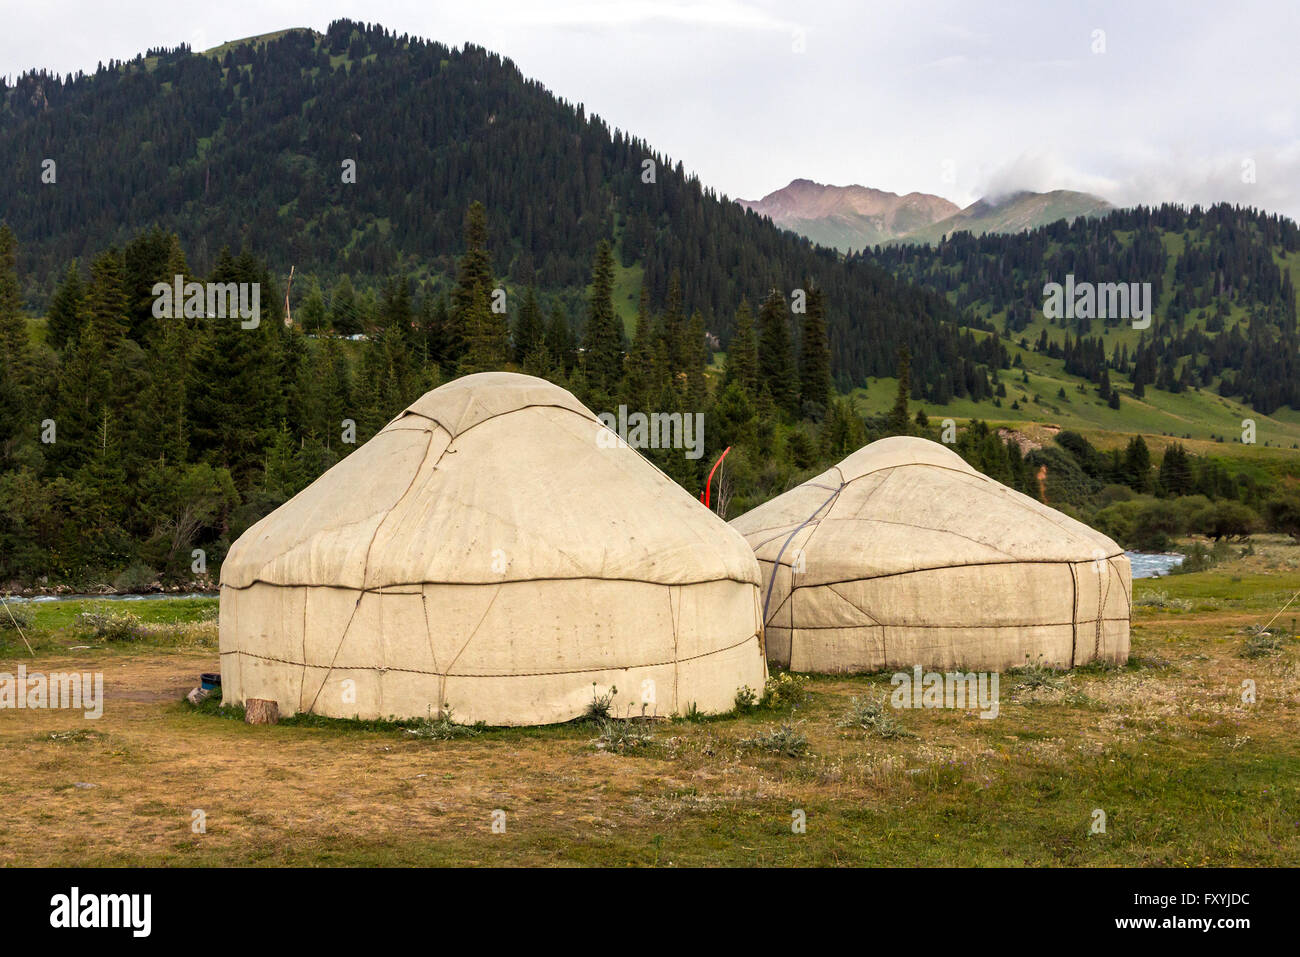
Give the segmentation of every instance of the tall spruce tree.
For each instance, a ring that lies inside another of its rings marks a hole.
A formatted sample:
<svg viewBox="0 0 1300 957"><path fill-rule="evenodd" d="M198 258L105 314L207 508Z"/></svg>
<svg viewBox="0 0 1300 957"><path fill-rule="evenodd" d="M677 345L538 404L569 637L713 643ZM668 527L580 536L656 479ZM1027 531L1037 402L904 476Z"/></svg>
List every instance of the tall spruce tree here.
<svg viewBox="0 0 1300 957"><path fill-rule="evenodd" d="M911 386L910 378L911 356L910 350L905 346L901 346L898 353L897 377L898 381L895 402L888 419L888 428L891 435L910 435L911 425L908 408Z"/></svg>
<svg viewBox="0 0 1300 957"><path fill-rule="evenodd" d="M648 409L661 392L659 377L658 353L659 335L656 321L650 310L648 289L643 283L639 299L635 330L626 363L625 392L632 406L638 409Z"/></svg>
<svg viewBox="0 0 1300 957"><path fill-rule="evenodd" d="M793 415L798 415L798 381L789 320L789 312L785 297L780 290L773 288L760 308L758 324L759 330L759 374L762 386L767 389L777 407Z"/></svg>
<svg viewBox="0 0 1300 957"><path fill-rule="evenodd" d="M527 357L543 347L543 340L545 336L545 323L534 287L530 285L526 290L523 303L520 309L514 336L515 360L522 365Z"/></svg>
<svg viewBox="0 0 1300 957"><path fill-rule="evenodd" d="M52 347L62 352L75 337L80 325L80 312L85 294L85 288L77 261L73 259L47 310L47 322L46 326L47 340Z"/></svg>
<svg viewBox="0 0 1300 957"><path fill-rule="evenodd" d="M92 260L90 288L85 303L88 321L108 349L113 350L130 329L130 316L124 280L121 256L115 248L111 248ZM174 304L178 312L180 304Z"/></svg>
<svg viewBox="0 0 1300 957"><path fill-rule="evenodd" d="M830 353L825 315L825 302L822 290L809 284L805 311L802 322L799 363L801 403L801 411L804 417L819 420L823 417L830 401L831 391L830 364Z"/></svg>
<svg viewBox="0 0 1300 957"><path fill-rule="evenodd" d="M607 240L601 240L596 248L588 306L587 323L584 334L584 363L589 384L596 389L614 390L622 379L624 343L622 327L613 307L613 276L614 266L611 246Z"/></svg>
<svg viewBox="0 0 1300 957"><path fill-rule="evenodd" d="M727 351L725 384L729 385L734 383L740 386L751 400L757 393L759 378L758 351L753 315L747 300L743 298L736 312L734 331Z"/></svg>
<svg viewBox="0 0 1300 957"><path fill-rule="evenodd" d="M493 310L495 285L488 248L488 236L485 206L480 201L474 201L468 207L464 223L464 252L458 264L456 281L452 291L451 322L456 332L464 337L465 354L458 367L461 373L501 368L510 358L508 321L506 315Z"/></svg>
<svg viewBox="0 0 1300 957"><path fill-rule="evenodd" d="M697 310L692 315L687 329L686 368L688 405L686 411L697 412L704 411L708 398L705 369L709 361L710 354L706 339L707 332L702 314Z"/></svg>
<svg viewBox="0 0 1300 957"><path fill-rule="evenodd" d="M354 287L349 276L345 273L337 281L331 292L328 314L329 323L335 333L342 336L352 336L362 332L362 321Z"/></svg>

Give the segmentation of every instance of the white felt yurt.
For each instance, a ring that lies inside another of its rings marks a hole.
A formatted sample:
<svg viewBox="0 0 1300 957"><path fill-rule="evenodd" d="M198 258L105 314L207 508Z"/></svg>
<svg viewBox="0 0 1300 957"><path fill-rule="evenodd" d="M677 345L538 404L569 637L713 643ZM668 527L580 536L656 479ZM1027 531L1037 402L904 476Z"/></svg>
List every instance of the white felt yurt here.
<svg viewBox="0 0 1300 957"><path fill-rule="evenodd" d="M768 660L799 672L859 672L915 666L997 671L1031 662L1065 668L1097 660L1123 662L1128 657L1131 584L1129 562L1115 542L1081 523L976 471L950 449L918 437L895 437L871 443L825 473L740 516L730 523L747 538L761 565Z"/></svg>
<svg viewBox="0 0 1300 957"><path fill-rule="evenodd" d="M219 642L225 703L272 698L282 714L309 712L338 717L423 717L449 707L455 721L528 726L579 717L596 695L617 687L612 708L617 715L729 710L740 687L761 688L766 676L759 611L759 568L745 540L632 448L597 434L605 427L570 393L539 378L500 372L466 376L428 393L391 421L382 431L240 537L222 565Z"/></svg>

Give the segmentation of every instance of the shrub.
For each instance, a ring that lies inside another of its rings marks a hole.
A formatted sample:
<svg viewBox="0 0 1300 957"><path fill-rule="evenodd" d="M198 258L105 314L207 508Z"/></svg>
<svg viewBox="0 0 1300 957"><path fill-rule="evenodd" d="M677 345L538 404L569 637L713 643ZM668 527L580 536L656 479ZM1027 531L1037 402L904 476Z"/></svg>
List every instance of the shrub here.
<svg viewBox="0 0 1300 957"><path fill-rule="evenodd" d="M743 750L760 750L796 758L803 756L807 752L808 742L806 737L799 728L799 724L784 722L780 725L768 731L761 732L750 738L743 739L738 743Z"/></svg>
<svg viewBox="0 0 1300 957"><path fill-rule="evenodd" d="M1124 485L1110 484L1103 487L1098 494L1098 499L1106 505L1131 501L1135 498L1136 494L1132 489Z"/></svg>
<svg viewBox="0 0 1300 957"><path fill-rule="evenodd" d="M32 628L34 623L34 614L29 605L13 603L5 601L0 609L0 631Z"/></svg>
<svg viewBox="0 0 1300 957"><path fill-rule="evenodd" d="M1257 529L1260 523L1258 515L1249 507L1241 503L1229 501L1220 501L1195 513L1192 517L1191 528L1217 541L1226 538L1244 539Z"/></svg>
<svg viewBox="0 0 1300 957"><path fill-rule="evenodd" d="M408 733L416 737L437 740L449 740L476 736L481 733L485 725L481 722L471 725L454 723L452 709L445 703L441 714L436 718L431 715L419 720L414 727L406 729Z"/></svg>
<svg viewBox="0 0 1300 957"><path fill-rule="evenodd" d="M1291 490L1268 501L1265 510L1269 525L1272 530L1289 535L1300 543L1300 494Z"/></svg>
<svg viewBox="0 0 1300 957"><path fill-rule="evenodd" d="M1062 672L1044 665L1041 660L1031 661L1027 660L1025 665L1010 671L1017 678L1017 689L1036 690L1040 688L1059 689L1064 688L1066 684L1066 677Z"/></svg>
<svg viewBox="0 0 1300 957"><path fill-rule="evenodd" d="M1183 574L1208 570L1231 556L1232 549L1225 540L1217 540L1210 549L1200 543L1193 543L1179 549L1185 556L1184 562L1169 569L1171 574Z"/></svg>
<svg viewBox="0 0 1300 957"><path fill-rule="evenodd" d="M617 692L616 686L612 686L604 695L598 692L596 685L593 681L592 690L593 700L588 705L582 718L588 721L601 721L609 718L613 700Z"/></svg>
<svg viewBox="0 0 1300 957"><path fill-rule="evenodd" d="M1095 528L1116 541L1127 545L1132 542L1137 522L1137 517L1143 506L1143 502L1136 500L1128 500L1114 503L1099 510L1094 519L1093 524Z"/></svg>
<svg viewBox="0 0 1300 957"><path fill-rule="evenodd" d="M1174 508L1179 519L1180 526L1184 531L1193 529L1195 525L1195 518L1197 514L1208 508L1212 507L1214 503L1204 495L1199 494L1175 497L1169 500Z"/></svg>
<svg viewBox="0 0 1300 957"><path fill-rule="evenodd" d="M743 685L736 693L734 701L735 709L741 712L747 711L755 707L758 701L758 697L755 691L747 685Z"/></svg>
<svg viewBox="0 0 1300 957"><path fill-rule="evenodd" d="M787 672L783 672L778 675L770 675L765 683L763 693L758 703L762 707L774 710L790 707L795 707L803 703L807 697L807 677L800 675L794 675Z"/></svg>
<svg viewBox="0 0 1300 957"><path fill-rule="evenodd" d="M1276 656L1282 652L1289 637L1279 629L1272 631L1266 631L1260 626L1250 626L1247 630L1247 635L1240 653L1242 657L1251 659Z"/></svg>
<svg viewBox="0 0 1300 957"><path fill-rule="evenodd" d="M1131 543L1140 550L1149 551L1164 551L1168 546L1170 537L1179 534L1183 529L1177 509L1168 501L1155 500L1143 505L1137 513L1132 531Z"/></svg>
<svg viewBox="0 0 1300 957"><path fill-rule="evenodd" d="M1170 597L1167 592L1159 590L1150 590L1133 599L1133 605L1137 607L1149 607L1182 611L1189 611L1192 607L1192 603L1188 600Z"/></svg>
<svg viewBox="0 0 1300 957"><path fill-rule="evenodd" d="M851 698L850 707L838 723L839 727L856 729L873 733L882 738L914 737L914 734L906 730L901 721L892 713L893 709L887 705L887 696L882 696L879 701L855 696Z"/></svg>
<svg viewBox="0 0 1300 957"><path fill-rule="evenodd" d="M635 719L624 721L606 718L600 721L600 729L595 746L599 749L621 754L648 748L654 740L649 721Z"/></svg>
<svg viewBox="0 0 1300 957"><path fill-rule="evenodd" d="M77 615L74 626L80 635L108 642L117 641L138 641L146 637L146 630L138 617L130 612L112 610L102 605L93 606Z"/></svg>
<svg viewBox="0 0 1300 957"><path fill-rule="evenodd" d="M112 584L115 591L119 593L130 593L143 591L157 583L157 574L153 569L143 563L133 563L115 577Z"/></svg>

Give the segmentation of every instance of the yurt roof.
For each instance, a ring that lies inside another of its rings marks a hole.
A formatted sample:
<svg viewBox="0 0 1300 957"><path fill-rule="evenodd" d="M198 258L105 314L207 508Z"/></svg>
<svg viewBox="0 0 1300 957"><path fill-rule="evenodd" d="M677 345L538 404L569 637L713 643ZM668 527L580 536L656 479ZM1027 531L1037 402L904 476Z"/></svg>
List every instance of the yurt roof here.
<svg viewBox="0 0 1300 957"><path fill-rule="evenodd" d="M426 394L303 491L248 530L232 548L222 568L222 586L241 588L256 582L374 589L434 582L482 582L590 578L686 584L727 579L758 584L758 569L746 542L640 454L622 443L596 441L604 425L569 392L542 379L513 373L491 372L463 377Z"/></svg>
<svg viewBox="0 0 1300 957"><path fill-rule="evenodd" d="M794 554L801 555L807 570L800 580L807 583L844 577L872 577L960 564L1053 561L1075 562L1112 557L1122 552L1112 540L1080 522L975 470L950 449L920 437L893 437L877 441L852 454L835 467L731 521L763 560L790 563Z"/></svg>

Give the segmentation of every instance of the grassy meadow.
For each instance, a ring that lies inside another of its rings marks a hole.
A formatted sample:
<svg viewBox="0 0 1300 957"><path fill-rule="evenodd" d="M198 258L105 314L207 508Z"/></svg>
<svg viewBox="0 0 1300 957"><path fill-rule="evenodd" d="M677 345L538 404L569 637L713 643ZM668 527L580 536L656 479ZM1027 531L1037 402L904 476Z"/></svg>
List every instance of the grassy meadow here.
<svg viewBox="0 0 1300 957"><path fill-rule="evenodd" d="M300 716L273 727L245 725L237 710L183 702L201 672L218 669L216 599L37 605L26 630L34 657L11 628L0 630L0 671L102 671L106 701L99 721L71 711L0 710L0 743L7 773L0 777L0 863L28 865L829 865L1270 866L1300 864L1300 643L1293 639L1299 600L1274 623L1272 639L1253 636L1300 586L1300 547L1281 537L1257 537L1252 551L1205 572L1135 582L1132 656L1126 667L1058 673L1034 669L1002 675L999 717L986 721L974 711L872 709L890 689L888 674L776 679L767 700L732 715L628 723L591 720L534 729L467 728L432 722L348 722ZM1105 813L1106 833L1091 832L1097 809ZM493 833L493 812L504 811L505 833ZM1256 702L1242 701L1245 681L1255 682ZM192 831L195 810L204 811L205 833ZM797 810L805 815L805 833L792 830Z"/></svg>

